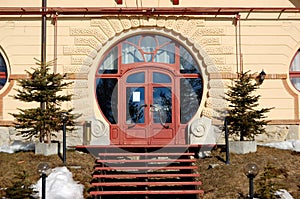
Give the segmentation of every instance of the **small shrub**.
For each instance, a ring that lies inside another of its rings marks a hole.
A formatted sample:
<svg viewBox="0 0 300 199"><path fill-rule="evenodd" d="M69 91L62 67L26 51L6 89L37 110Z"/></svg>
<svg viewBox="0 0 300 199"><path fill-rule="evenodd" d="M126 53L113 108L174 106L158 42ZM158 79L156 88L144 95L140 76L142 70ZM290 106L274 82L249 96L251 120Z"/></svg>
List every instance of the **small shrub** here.
<svg viewBox="0 0 300 199"><path fill-rule="evenodd" d="M256 193L258 198L267 199L273 199L278 198L275 196L275 192L280 189L283 188L281 184L279 183L278 182L279 177L282 175L287 175L287 172L283 169L278 169L273 166L269 163L264 167L264 168L263 172L261 176L258 181L258 184L256 189Z"/></svg>
<svg viewBox="0 0 300 199"><path fill-rule="evenodd" d="M33 192L33 188L31 188L31 184L29 180L28 179L28 175L24 169L23 171L22 171L18 173L13 176L13 181L14 179L13 185L5 190L6 198L15 199L30 199L34 198L32 196Z"/></svg>

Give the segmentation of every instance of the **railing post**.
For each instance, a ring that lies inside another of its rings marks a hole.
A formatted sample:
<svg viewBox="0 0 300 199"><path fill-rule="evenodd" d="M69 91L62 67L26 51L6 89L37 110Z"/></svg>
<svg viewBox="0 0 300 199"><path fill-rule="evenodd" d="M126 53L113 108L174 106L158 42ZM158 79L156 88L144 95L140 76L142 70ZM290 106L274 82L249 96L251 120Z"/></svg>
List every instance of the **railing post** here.
<svg viewBox="0 0 300 199"><path fill-rule="evenodd" d="M224 124L225 128L225 136L226 152L226 164L228 165L230 164L230 160L229 147L229 142L228 127L228 122L226 116L225 118Z"/></svg>

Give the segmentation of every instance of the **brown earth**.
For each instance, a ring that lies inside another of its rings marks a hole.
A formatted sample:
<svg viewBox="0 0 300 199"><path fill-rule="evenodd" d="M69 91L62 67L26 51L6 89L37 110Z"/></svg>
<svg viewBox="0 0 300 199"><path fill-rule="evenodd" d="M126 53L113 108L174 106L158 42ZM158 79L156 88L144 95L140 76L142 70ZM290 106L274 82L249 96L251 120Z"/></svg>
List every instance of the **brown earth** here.
<svg viewBox="0 0 300 199"><path fill-rule="evenodd" d="M255 163L260 167L260 172L255 179L255 190L259 187L258 183L262 181L262 177L266 166L269 166L276 175L271 181L280 188L288 190L295 199L300 199L300 153L285 150L281 150L267 147L258 147L258 152L242 155L230 154L230 165L224 164L225 154L221 148L217 147L212 152L210 156L202 159L199 159L197 163L201 175L200 179L204 184L199 188L205 191L204 195L200 198L208 199L229 198L227 199L242 198L248 193L248 179L243 173L243 167L249 163ZM40 177L36 170L37 166L40 162L47 162L53 168L63 166L62 161L57 155L48 156L36 155L32 152L21 152L13 154L0 153L0 198L5 196L5 188L11 187L18 179L21 173L26 174L26 181L34 185ZM67 151L67 166L72 173L74 179L85 186L84 195L88 199L88 191L90 187L91 177L95 160L90 154L73 151Z"/></svg>

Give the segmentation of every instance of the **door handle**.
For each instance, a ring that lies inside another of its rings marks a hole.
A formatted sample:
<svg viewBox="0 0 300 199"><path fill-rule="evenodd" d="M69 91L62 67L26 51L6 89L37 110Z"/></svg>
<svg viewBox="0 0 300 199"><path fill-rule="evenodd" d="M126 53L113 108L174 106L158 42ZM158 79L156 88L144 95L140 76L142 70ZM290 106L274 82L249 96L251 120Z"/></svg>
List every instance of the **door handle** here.
<svg viewBox="0 0 300 199"><path fill-rule="evenodd" d="M162 108L157 105L155 105L151 104L150 107L155 109L151 109L151 111L156 112L158 112L160 124L165 128L167 129L171 126L165 124L162 120L162 116L161 112Z"/></svg>

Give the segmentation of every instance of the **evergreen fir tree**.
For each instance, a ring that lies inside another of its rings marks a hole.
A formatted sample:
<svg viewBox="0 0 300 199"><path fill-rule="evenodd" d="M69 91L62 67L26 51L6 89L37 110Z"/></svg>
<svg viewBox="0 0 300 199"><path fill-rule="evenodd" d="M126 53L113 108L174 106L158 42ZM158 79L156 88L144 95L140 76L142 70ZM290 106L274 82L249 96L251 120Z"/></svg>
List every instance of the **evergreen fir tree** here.
<svg viewBox="0 0 300 199"><path fill-rule="evenodd" d="M54 73L50 73L50 63L44 64L38 61L38 68L33 68L33 72L26 71L28 78L17 80L20 89L16 89L17 93L14 98L24 102L37 102L41 105L35 108L23 109L19 108L20 113L12 113L16 120L15 126L22 136L30 139L34 137L38 137L40 142L46 142L51 143L51 137L56 135L54 134L61 130L63 125L62 118L63 114L66 114L68 130L73 130L74 128L76 116L71 113L73 109L64 110L60 107L62 102L70 101L72 96L73 95L61 95L60 92L73 82L63 82L64 77L60 74Z"/></svg>
<svg viewBox="0 0 300 199"><path fill-rule="evenodd" d="M249 72L243 72L238 74L239 78L234 81L234 85L230 86L225 98L229 103L229 107L227 119L229 134L239 136L240 141L244 141L246 137L249 140L254 140L255 136L259 134L265 133L264 125L266 125L267 121L263 119L266 118L265 113L269 112L273 108L265 108L259 109L257 108L259 104L258 101L261 96L252 94L259 88L259 84L256 83Z"/></svg>

